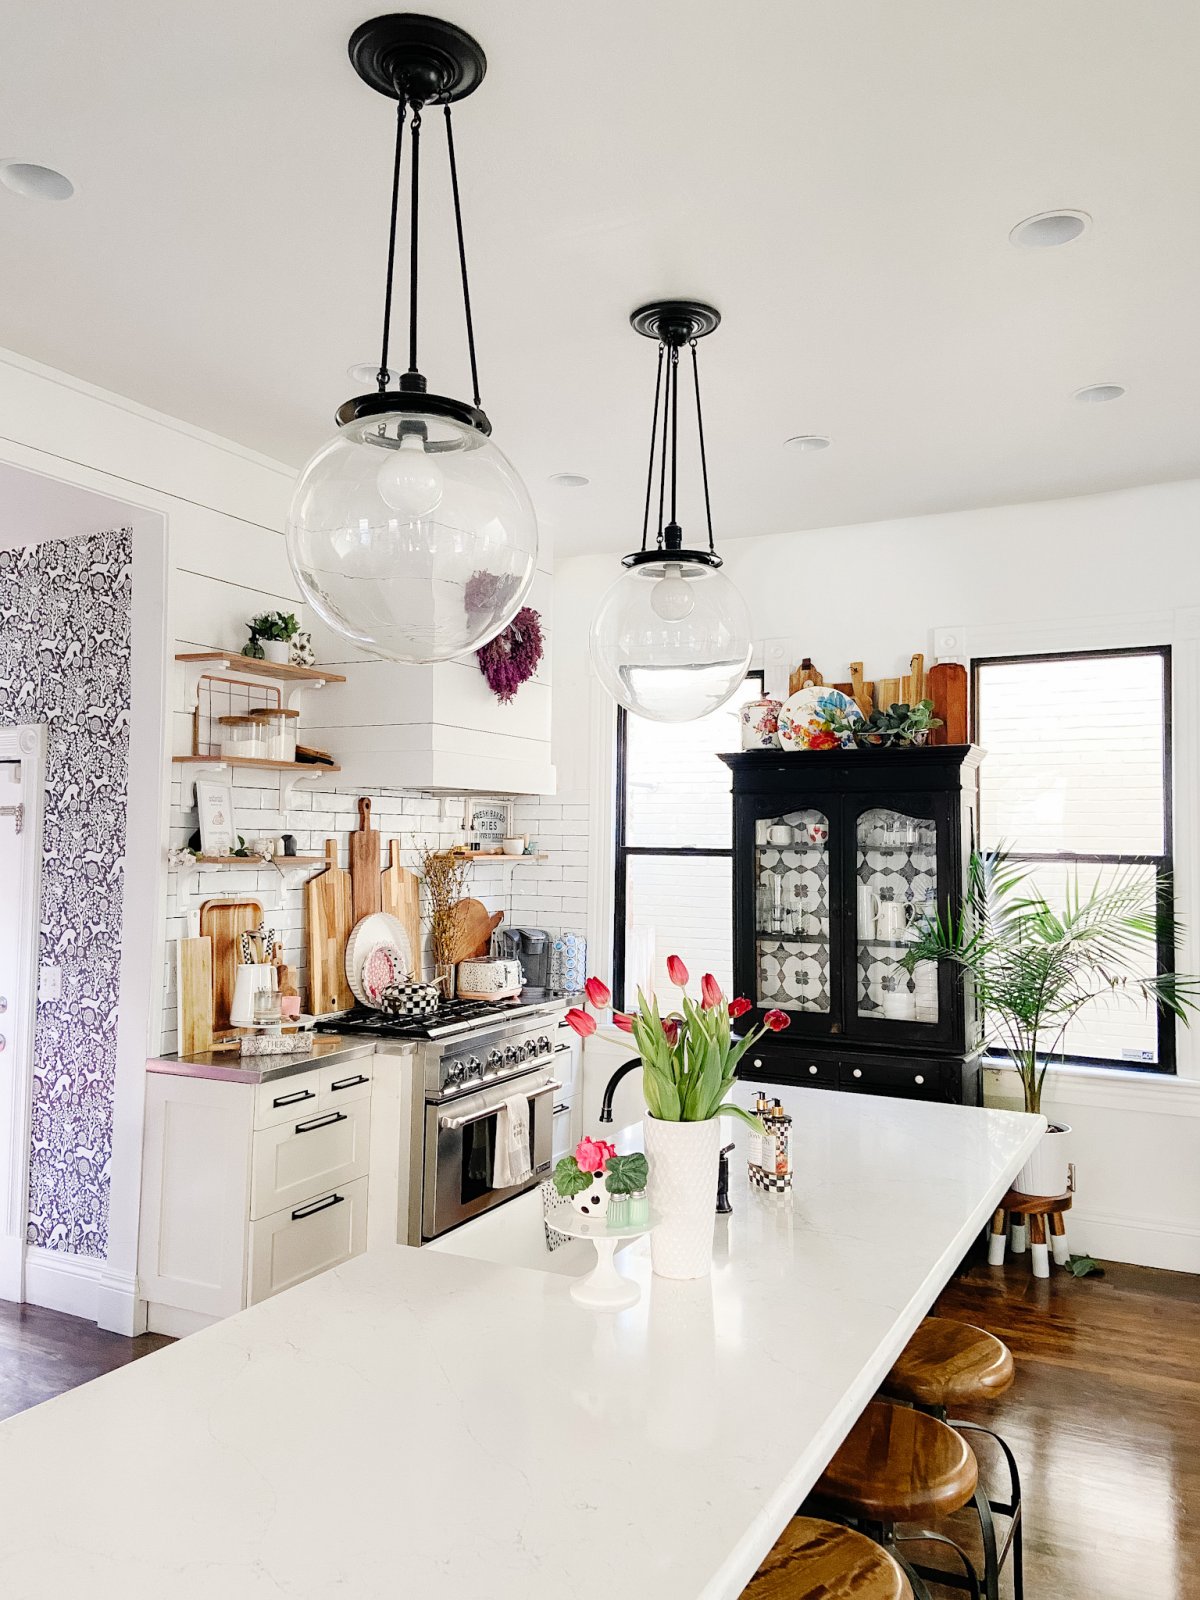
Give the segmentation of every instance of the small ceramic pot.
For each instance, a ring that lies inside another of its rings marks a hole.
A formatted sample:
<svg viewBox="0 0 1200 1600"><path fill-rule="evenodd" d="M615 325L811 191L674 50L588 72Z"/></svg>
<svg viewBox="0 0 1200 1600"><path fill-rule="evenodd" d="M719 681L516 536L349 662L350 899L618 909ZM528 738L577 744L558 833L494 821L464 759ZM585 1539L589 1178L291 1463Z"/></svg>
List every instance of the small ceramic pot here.
<svg viewBox="0 0 1200 1600"><path fill-rule="evenodd" d="M601 1172L594 1174L590 1188L572 1197L572 1204L575 1210L584 1216L602 1218L607 1215L611 1196L606 1187L605 1175Z"/></svg>
<svg viewBox="0 0 1200 1600"><path fill-rule="evenodd" d="M1012 1186L1015 1191L1027 1195L1056 1197L1068 1192L1070 1181L1070 1140L1072 1131L1069 1125L1052 1124L1043 1135L1041 1141L1018 1174Z"/></svg>
<svg viewBox="0 0 1200 1600"><path fill-rule="evenodd" d="M307 630L300 630L292 638L290 642L290 663L297 666L308 667L315 665L316 658L311 633Z"/></svg>
<svg viewBox="0 0 1200 1600"><path fill-rule="evenodd" d="M524 835L507 837L502 840L502 850L505 856L518 857L524 853L526 846L526 839Z"/></svg>
<svg viewBox="0 0 1200 1600"><path fill-rule="evenodd" d="M740 712L741 746L743 750L779 748L777 717L782 701L768 697L763 697L743 705Z"/></svg>
<svg viewBox="0 0 1200 1600"><path fill-rule="evenodd" d="M273 664L282 665L290 665L291 646L292 640L264 640L260 639L259 643L263 653L263 659Z"/></svg>

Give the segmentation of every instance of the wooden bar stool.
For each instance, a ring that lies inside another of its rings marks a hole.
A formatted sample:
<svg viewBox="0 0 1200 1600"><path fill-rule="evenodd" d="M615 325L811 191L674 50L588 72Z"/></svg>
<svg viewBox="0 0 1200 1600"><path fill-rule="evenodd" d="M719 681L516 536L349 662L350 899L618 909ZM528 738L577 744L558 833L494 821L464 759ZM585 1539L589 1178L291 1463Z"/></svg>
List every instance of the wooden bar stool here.
<svg viewBox="0 0 1200 1600"><path fill-rule="evenodd" d="M913 1590L899 1564L889 1553L864 1534L834 1522L797 1515L786 1528L743 1593L742 1600L913 1600Z"/></svg>
<svg viewBox="0 0 1200 1600"><path fill-rule="evenodd" d="M984 1593L994 1593L998 1588L1000 1570L1011 1554L1015 1600L1023 1600L1022 1491L1015 1455L1003 1437L992 1430L947 1416L957 1406L986 1403L1009 1390L1015 1378L1012 1354L1003 1342L983 1329L949 1319L930 1317L921 1324L882 1384L884 1395L922 1409L958 1430L990 1438L1005 1457L1011 1489L1007 1500L987 1497L988 1510L1009 1519L1004 1543L998 1550L994 1527L981 1526L985 1562Z"/></svg>
<svg viewBox="0 0 1200 1600"><path fill-rule="evenodd" d="M1026 1218L1029 1226L1033 1276L1040 1278L1050 1277L1047 1249L1047 1225L1055 1263L1063 1267L1069 1264L1069 1250L1063 1213L1072 1207L1072 1193L1055 1196L1030 1196L1010 1189L994 1214L989 1242L988 1263L994 1266L1003 1264L1005 1250L1007 1217L1013 1218L1013 1255L1024 1253Z"/></svg>
<svg viewBox="0 0 1200 1600"><path fill-rule="evenodd" d="M978 1493L977 1463L970 1446L960 1433L927 1413L878 1399L868 1405L814 1487L813 1497L819 1508L850 1519L897 1558L919 1600L928 1600L928 1591L920 1575L899 1551L897 1536L897 1523L918 1523L950 1515L971 1503ZM964 1567L965 1585L977 1600L984 1594L972 1562L951 1539L922 1529L920 1538L948 1545Z"/></svg>

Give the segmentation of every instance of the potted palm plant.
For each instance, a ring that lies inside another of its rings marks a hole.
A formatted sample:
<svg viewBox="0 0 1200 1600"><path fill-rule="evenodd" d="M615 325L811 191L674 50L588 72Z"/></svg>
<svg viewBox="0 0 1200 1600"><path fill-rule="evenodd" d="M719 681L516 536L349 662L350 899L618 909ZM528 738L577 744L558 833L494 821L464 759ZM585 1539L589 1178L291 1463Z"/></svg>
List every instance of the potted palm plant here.
<svg viewBox="0 0 1200 1600"><path fill-rule="evenodd" d="M699 1003L685 992L690 977L682 960L674 954L667 961L668 977L681 991L681 1010L662 1015L656 997L638 992L638 1008L630 1014L613 1011L614 1024L632 1035L642 1061L642 1083L648 1114L642 1126L649 1169L647 1195L651 1210L659 1219L651 1236L652 1267L659 1276L678 1278L704 1277L711 1267L720 1140L719 1117L734 1116L761 1132L759 1119L727 1099L741 1058L768 1030L779 1032L791 1022L783 1010L767 1011L762 1026L736 1039L731 1022L752 1010L749 999L727 1000L712 974L702 976ZM584 1008L568 1010L565 1021L584 1038L595 1032L597 1022ZM600 1011L612 1004L608 986L593 976L586 983L587 1000Z"/></svg>
<svg viewBox="0 0 1200 1600"><path fill-rule="evenodd" d="M1061 906L1056 909L1028 881L1031 867L1012 863L1003 850L971 855L967 893L960 916L931 914L916 926L916 936L902 963L910 973L922 961L948 962L962 972L975 991L985 1043L1005 1050L1020 1076L1026 1111L1040 1114L1047 1069L1061 1051L1068 1027L1090 1003L1104 997L1153 1004L1184 1022L1200 1000L1200 980L1176 973L1146 973L1136 970L1156 948L1160 922L1170 911L1159 902L1155 881L1135 869L1119 869L1083 889L1076 874L1068 878ZM1022 1193L1057 1196L1068 1189L1067 1126L1053 1123L1013 1185Z"/></svg>

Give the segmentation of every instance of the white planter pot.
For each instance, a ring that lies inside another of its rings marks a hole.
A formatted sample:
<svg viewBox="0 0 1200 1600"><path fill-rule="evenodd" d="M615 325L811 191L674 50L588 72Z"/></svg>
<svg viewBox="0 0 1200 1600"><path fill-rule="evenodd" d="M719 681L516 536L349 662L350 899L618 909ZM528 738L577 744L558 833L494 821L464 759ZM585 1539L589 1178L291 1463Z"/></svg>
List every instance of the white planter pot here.
<svg viewBox="0 0 1200 1600"><path fill-rule="evenodd" d="M1019 1193L1035 1196L1060 1196L1068 1191L1071 1128L1065 1125L1054 1125L1044 1133L1038 1146L1022 1168L1012 1186Z"/></svg>
<svg viewBox="0 0 1200 1600"><path fill-rule="evenodd" d="M269 640L260 640L260 645L263 652L263 658L272 664L286 665L290 663L291 641Z"/></svg>
<svg viewBox="0 0 1200 1600"><path fill-rule="evenodd" d="M711 1270L721 1126L717 1117L703 1122L663 1122L647 1114L642 1125L649 1168L647 1196L651 1211L660 1219L650 1237L653 1273L666 1278L688 1279L706 1276Z"/></svg>

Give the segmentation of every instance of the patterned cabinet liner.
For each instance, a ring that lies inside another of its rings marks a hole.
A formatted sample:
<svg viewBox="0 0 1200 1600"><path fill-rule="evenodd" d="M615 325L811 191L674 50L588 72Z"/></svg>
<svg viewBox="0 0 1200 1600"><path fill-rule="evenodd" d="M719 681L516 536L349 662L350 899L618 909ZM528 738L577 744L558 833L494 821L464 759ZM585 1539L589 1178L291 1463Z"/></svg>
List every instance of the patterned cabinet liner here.
<svg viewBox="0 0 1200 1600"><path fill-rule="evenodd" d="M863 813L858 822L857 875L859 885L871 888L878 896L912 908L912 916L920 916L928 896L936 897L937 881L935 824L885 807ZM903 941L857 941L858 1014L883 1017L884 978L900 973L899 963L905 953ZM915 1020L930 1023L938 1021L936 965L922 962L915 974L904 978L906 992L916 995L917 1013ZM911 840L901 838L908 831L917 835Z"/></svg>
<svg viewBox="0 0 1200 1600"><path fill-rule="evenodd" d="M829 1012L831 1008L828 819L820 810L809 809L759 821L756 830L757 889L756 899L757 997L759 1005L802 1011ZM771 831L790 829L791 842L771 842Z"/></svg>

